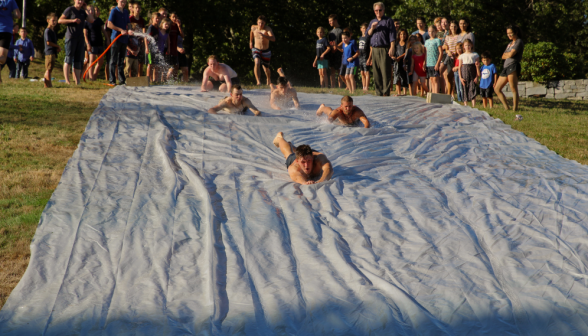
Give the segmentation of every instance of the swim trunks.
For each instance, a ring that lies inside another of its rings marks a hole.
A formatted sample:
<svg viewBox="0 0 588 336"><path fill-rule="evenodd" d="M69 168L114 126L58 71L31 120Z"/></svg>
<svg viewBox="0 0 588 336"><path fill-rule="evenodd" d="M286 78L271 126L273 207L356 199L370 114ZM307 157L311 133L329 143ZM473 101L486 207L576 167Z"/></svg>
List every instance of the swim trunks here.
<svg viewBox="0 0 588 336"><path fill-rule="evenodd" d="M219 89L221 85L227 83L223 80L215 80L210 77L209 78L210 82L213 84L213 88L216 90L218 90ZM231 83L232 85L236 85L240 84L240 80L238 77L235 77L231 78Z"/></svg>
<svg viewBox="0 0 588 336"><path fill-rule="evenodd" d="M261 64L265 66L269 66L270 64L271 56L271 52L269 49L265 50L258 49L253 47L252 52L252 56L254 60L258 57L261 61Z"/></svg>

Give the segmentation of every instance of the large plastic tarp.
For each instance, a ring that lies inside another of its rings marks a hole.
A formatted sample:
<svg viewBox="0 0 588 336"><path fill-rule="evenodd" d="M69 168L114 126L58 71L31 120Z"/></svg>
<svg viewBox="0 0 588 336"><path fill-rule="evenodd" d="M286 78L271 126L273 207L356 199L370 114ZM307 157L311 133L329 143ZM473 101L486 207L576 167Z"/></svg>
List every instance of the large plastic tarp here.
<svg viewBox="0 0 588 336"><path fill-rule="evenodd" d="M207 114L206 110L220 100L220 93L202 93L188 87L115 88L106 95L94 113L43 214L31 247L32 255L28 269L0 313L0 335L62 335L85 334L139 335L428 335L558 335L588 335L588 167L566 159L479 110L453 105L434 105L417 98L358 97L355 101L373 122L374 129L335 126L313 115L320 103L337 106L341 97L331 95L299 94L302 110L269 111L268 91L244 92L263 112L263 117ZM296 145L305 143L326 154L335 168L332 181L306 187L292 182L287 175L282 154L271 142L279 130Z"/></svg>

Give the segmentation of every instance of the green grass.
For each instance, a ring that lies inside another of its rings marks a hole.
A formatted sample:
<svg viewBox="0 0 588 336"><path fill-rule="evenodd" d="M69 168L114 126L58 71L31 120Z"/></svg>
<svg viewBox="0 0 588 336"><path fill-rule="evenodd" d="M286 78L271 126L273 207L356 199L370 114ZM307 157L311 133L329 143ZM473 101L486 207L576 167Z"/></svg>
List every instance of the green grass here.
<svg viewBox="0 0 588 336"><path fill-rule="evenodd" d="M53 73L55 89L43 89L43 83L24 80L8 80L6 70L2 73L4 82L0 87L0 279L0 305L1 307L24 272L28 263L30 242L34 234L41 214L60 178L64 167L76 148L90 116L109 87L103 85L104 81L69 86L56 81L64 77L58 66ZM480 101L476 107L488 112L493 118L499 118L516 129L537 140L564 157L588 165L588 101L529 99L522 100L519 112L505 111L495 98L497 108L483 109ZM342 89L325 89L305 87L295 87L299 92L346 95L346 91ZM30 76L43 77L43 62L35 60L30 69ZM522 114L525 119L520 122L514 121L515 114ZM247 90L259 88L255 86L246 86ZM362 90L357 90L356 95L363 95Z"/></svg>

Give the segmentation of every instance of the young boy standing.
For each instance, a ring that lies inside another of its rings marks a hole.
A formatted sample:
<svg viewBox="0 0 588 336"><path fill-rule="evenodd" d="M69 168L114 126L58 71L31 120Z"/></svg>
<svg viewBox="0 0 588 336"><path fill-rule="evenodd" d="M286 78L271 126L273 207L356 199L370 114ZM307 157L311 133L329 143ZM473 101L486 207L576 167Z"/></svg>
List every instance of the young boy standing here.
<svg viewBox="0 0 588 336"><path fill-rule="evenodd" d="M52 88L51 73L54 67L55 63L56 56L61 50L57 42L57 36L54 30L57 24L57 17L55 13L50 13L47 17L48 26L44 32L45 58L45 65L46 71L44 77L44 88Z"/></svg>
<svg viewBox="0 0 588 336"><path fill-rule="evenodd" d="M435 26L431 25L428 29L428 33L430 38L425 41L426 55L426 60L427 74L430 80L431 92L436 93L440 92L439 88L439 84L440 75L439 70L442 58L442 47L443 43L437 36L437 30Z"/></svg>
<svg viewBox="0 0 588 336"><path fill-rule="evenodd" d="M314 61L313 66L317 68L319 72L319 75L321 88L328 88L327 70L329 67L329 61L325 57L329 54L330 50L329 44L325 36L325 29L322 27L318 27L316 33L318 39L316 43L316 56Z"/></svg>
<svg viewBox="0 0 588 336"><path fill-rule="evenodd" d="M129 37L128 35L133 35L133 31L128 29L130 22L130 12L125 8L127 4L127 0L117 0L117 6L111 12L107 24L112 30L111 40L114 40L119 35L124 35L118 39L112 47L111 54L109 83L112 86L116 85L116 71L118 71L118 75L119 85L124 85L125 83L124 64Z"/></svg>
<svg viewBox="0 0 588 336"><path fill-rule="evenodd" d="M150 50L149 45L149 41L146 37L144 40L145 46L146 59L145 61L147 65L147 76L151 78L151 81L155 81L155 68L158 63L155 50ZM154 46L158 46L159 34L159 27L161 16L159 12L153 12L151 16L151 25L147 29L147 34L151 36L154 40Z"/></svg>
<svg viewBox="0 0 588 336"><path fill-rule="evenodd" d="M33 62L34 52L35 52L33 44L31 40L27 38L27 29L23 27L19 31L20 38L15 44L16 49L15 58L15 62L17 62L16 78L20 78L22 73L23 78L28 78L28 68L32 60Z"/></svg>
<svg viewBox="0 0 588 336"><path fill-rule="evenodd" d="M343 31L342 35L343 49L343 54L342 65L346 66L345 78L347 86L351 94L353 94L355 90L356 86L355 78L356 72L359 62L358 60L359 54L358 48L355 40L351 40L351 34L347 31Z"/></svg>
<svg viewBox="0 0 588 336"><path fill-rule="evenodd" d="M138 29L145 34L147 26L145 20L140 16L141 10L141 5L137 2L131 2L129 6L131 10L130 23L136 23ZM139 43L138 66L138 76L143 76L143 66L145 63L145 46L143 38L138 38Z"/></svg>
<svg viewBox="0 0 588 336"><path fill-rule="evenodd" d="M480 94L483 99L483 105L485 109L489 101L490 108L493 108L493 101L494 87L496 84L498 75L497 74L496 68L492 61L490 53L487 51L481 55L483 66L481 67Z"/></svg>
<svg viewBox="0 0 588 336"><path fill-rule="evenodd" d="M359 41L359 46L358 44L359 52L359 66L361 73L362 81L362 85L363 91L367 92L369 88L370 78L370 71L372 60L372 51L370 45L370 36L366 34L368 23L363 23L360 28L362 35Z"/></svg>
<svg viewBox="0 0 588 336"><path fill-rule="evenodd" d="M129 42L127 47L125 63L126 63L125 68L125 75L127 78L132 77L138 77L139 63L138 64L139 46L139 42L137 37L133 36L129 38ZM136 30L136 24L131 22L131 29Z"/></svg>

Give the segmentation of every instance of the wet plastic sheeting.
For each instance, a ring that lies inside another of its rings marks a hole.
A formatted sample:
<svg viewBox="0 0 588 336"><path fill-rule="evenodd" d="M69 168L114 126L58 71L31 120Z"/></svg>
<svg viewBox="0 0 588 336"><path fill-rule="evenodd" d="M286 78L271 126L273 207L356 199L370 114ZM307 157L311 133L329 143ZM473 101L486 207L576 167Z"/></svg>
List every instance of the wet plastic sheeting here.
<svg viewBox="0 0 588 336"><path fill-rule="evenodd" d="M588 334L588 215L588 167L563 158L483 112L454 105L432 105L415 98L355 98L376 127L368 129L334 126L313 116L320 103L337 106L340 96L300 94L303 110L269 111L268 91L245 92L264 113L264 117L204 114L222 96L179 87L117 88L107 94L95 112L40 221L32 246L31 265L0 313L0 335L58 335L83 334L142 335L219 335L223 334L272 335L409 335L422 334L555 335ZM291 182L284 166L285 159L271 143L278 130L297 145L306 143L328 155L335 168L332 181L305 187Z"/></svg>

